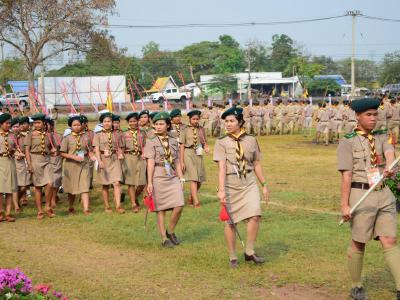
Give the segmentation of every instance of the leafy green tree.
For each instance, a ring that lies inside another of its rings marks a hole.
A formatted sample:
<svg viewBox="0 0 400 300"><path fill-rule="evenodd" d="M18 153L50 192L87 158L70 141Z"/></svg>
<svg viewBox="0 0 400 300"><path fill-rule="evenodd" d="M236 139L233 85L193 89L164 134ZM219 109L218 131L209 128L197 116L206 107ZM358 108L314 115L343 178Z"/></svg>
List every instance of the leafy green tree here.
<svg viewBox="0 0 400 300"><path fill-rule="evenodd" d="M314 63L316 63L324 66L324 68L323 73L326 75L334 75L338 74L338 65L331 57L322 55L323 56L314 56L311 58L311 62Z"/></svg>
<svg viewBox="0 0 400 300"><path fill-rule="evenodd" d="M355 76L356 86L370 87L372 83L378 79L379 67L375 61L365 59L361 60L357 59L355 61ZM338 62L338 73L342 75L349 84L351 81L351 58L340 60Z"/></svg>
<svg viewBox="0 0 400 300"><path fill-rule="evenodd" d="M276 34L272 36L272 45L271 50L270 61L271 71L280 72L284 72L290 61L292 59L297 56L297 51L295 47L294 42L290 37L284 34L278 35L280 34ZM283 74L286 75L290 75L291 71L289 74Z"/></svg>
<svg viewBox="0 0 400 300"><path fill-rule="evenodd" d="M247 46L246 53L247 59L250 59L250 68L252 72L265 72L269 70L270 70L270 62L269 57L270 51L266 45L266 44L257 40L256 40L249 42Z"/></svg>
<svg viewBox="0 0 400 300"><path fill-rule="evenodd" d="M296 75L297 75L301 84L303 88L307 88L309 82L315 75L319 75L325 68L322 64L316 63L311 62L307 57L301 56L292 58L289 62L285 72L286 74L290 74L294 70Z"/></svg>
<svg viewBox="0 0 400 300"><path fill-rule="evenodd" d="M28 73L25 67L24 62L22 59L5 59L3 63L1 64L0 69L0 78L2 82L3 87L7 81L10 80L27 80L28 78Z"/></svg>
<svg viewBox="0 0 400 300"><path fill-rule="evenodd" d="M315 96L326 96L330 94L330 95L334 96L339 94L341 89L340 85L334 80L332 79L325 80L317 79L313 79L308 82L308 86L307 88L310 95Z"/></svg>
<svg viewBox="0 0 400 300"><path fill-rule="evenodd" d="M400 51L396 51L396 52L386 54L384 57L381 67L380 78L380 82L383 86L384 85L391 83L399 83L400 81Z"/></svg>
<svg viewBox="0 0 400 300"><path fill-rule="evenodd" d="M228 95L236 92L237 90L237 78L230 74L221 74L215 76L211 83L207 85L207 90L209 94L221 93L224 101L225 101Z"/></svg>

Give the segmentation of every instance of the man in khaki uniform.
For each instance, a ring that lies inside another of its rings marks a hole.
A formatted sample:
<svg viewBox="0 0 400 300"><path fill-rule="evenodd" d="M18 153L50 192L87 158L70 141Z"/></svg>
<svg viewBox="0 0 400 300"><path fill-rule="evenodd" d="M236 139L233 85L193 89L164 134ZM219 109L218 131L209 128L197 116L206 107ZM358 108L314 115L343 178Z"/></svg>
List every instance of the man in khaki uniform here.
<svg viewBox="0 0 400 300"><path fill-rule="evenodd" d="M396 103L396 99L392 99L390 102L389 110L388 129L393 138L395 143L397 143L399 135L400 119L400 107L399 103Z"/></svg>
<svg viewBox="0 0 400 300"><path fill-rule="evenodd" d="M306 102L306 105L303 111L304 117L304 130L305 130L304 134L305 134L308 132L309 137L311 134L313 114L314 109L310 101L308 99Z"/></svg>
<svg viewBox="0 0 400 300"><path fill-rule="evenodd" d="M251 119L250 112L251 108L247 103L243 110L243 113L245 124L244 124L246 132L249 134L251 133Z"/></svg>
<svg viewBox="0 0 400 300"><path fill-rule="evenodd" d="M286 113L286 107L283 105L282 100L283 99L278 99L277 101L277 105L274 110L274 123L275 133L280 135L284 134L284 126L283 119Z"/></svg>
<svg viewBox="0 0 400 300"><path fill-rule="evenodd" d="M376 125L375 130L386 129L387 129L387 123L389 112L389 105L382 101L377 111L378 112L377 121Z"/></svg>
<svg viewBox="0 0 400 300"><path fill-rule="evenodd" d="M347 101L344 101L343 115L344 123L343 121L344 133L346 134L351 133L356 126L357 123L355 111L353 110L349 107L349 101L345 100Z"/></svg>
<svg viewBox="0 0 400 300"><path fill-rule="evenodd" d="M348 134L341 140L337 151L338 161L338 169L342 174L341 189L341 208L343 220L350 221L352 240L347 252L348 262L348 267L352 283L351 298L359 300L367 299L361 278L365 245L372 239L379 240L382 246L385 259L394 278L398 292L396 297L400 300L400 250L396 243L397 218L396 213L395 198L390 190L384 183L380 183L377 187L354 212L350 213L351 209L360 198L366 193L370 186L376 183L380 174L391 175L386 167L394 161L394 147L390 143L385 130L373 131L377 121L379 103L379 99L362 99L352 101L351 107L357 114L358 125L352 133Z"/></svg>
<svg viewBox="0 0 400 300"><path fill-rule="evenodd" d="M270 103L268 102L267 106L265 107L265 111L263 119L264 129L263 129L266 135L271 135L273 128L273 122L274 106Z"/></svg>
<svg viewBox="0 0 400 300"><path fill-rule="evenodd" d="M328 146L329 142L329 124L331 113L331 111L326 108L326 103L324 103L319 105L320 107L317 117L317 125L316 142L318 145L322 134L323 136L325 145Z"/></svg>
<svg viewBox="0 0 400 300"><path fill-rule="evenodd" d="M260 106L258 101L254 101L253 106L253 107L250 111L251 120L251 124L255 135L260 137L262 125L262 114Z"/></svg>
<svg viewBox="0 0 400 300"><path fill-rule="evenodd" d="M209 127L210 122L209 120L211 115L211 111L212 107L208 107L207 109L207 105L203 105L203 109L202 110L200 126L201 126L205 129L207 137L212 135L210 125Z"/></svg>

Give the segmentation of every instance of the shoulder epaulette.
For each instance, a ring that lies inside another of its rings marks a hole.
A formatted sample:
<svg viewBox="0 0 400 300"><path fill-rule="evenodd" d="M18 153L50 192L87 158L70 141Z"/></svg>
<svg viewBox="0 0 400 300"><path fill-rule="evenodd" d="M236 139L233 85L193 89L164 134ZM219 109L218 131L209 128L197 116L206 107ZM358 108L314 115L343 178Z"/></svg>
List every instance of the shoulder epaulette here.
<svg viewBox="0 0 400 300"><path fill-rule="evenodd" d="M356 136L358 134L355 132L351 132L353 133L349 133L343 136L346 138L349 139Z"/></svg>
<svg viewBox="0 0 400 300"><path fill-rule="evenodd" d="M383 129L379 130L376 130L372 131L372 134L375 135L386 134L387 133L387 129Z"/></svg>

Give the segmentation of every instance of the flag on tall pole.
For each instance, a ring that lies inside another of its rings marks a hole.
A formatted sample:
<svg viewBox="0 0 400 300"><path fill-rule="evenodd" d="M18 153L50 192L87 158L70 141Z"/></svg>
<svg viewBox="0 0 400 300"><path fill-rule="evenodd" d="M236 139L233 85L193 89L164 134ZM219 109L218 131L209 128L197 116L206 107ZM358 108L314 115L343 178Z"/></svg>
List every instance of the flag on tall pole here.
<svg viewBox="0 0 400 300"><path fill-rule="evenodd" d="M107 92L106 107L108 111L112 113L113 111L113 107L112 94L110 90L109 82L108 80L107 87Z"/></svg>

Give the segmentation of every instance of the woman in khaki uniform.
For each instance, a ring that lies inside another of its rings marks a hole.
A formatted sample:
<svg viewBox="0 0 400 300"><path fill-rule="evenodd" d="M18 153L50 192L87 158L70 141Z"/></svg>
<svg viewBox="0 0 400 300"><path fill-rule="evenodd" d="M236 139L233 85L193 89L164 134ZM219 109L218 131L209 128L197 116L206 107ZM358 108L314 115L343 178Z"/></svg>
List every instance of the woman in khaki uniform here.
<svg viewBox="0 0 400 300"><path fill-rule="evenodd" d="M33 131L27 135L25 141L25 153L27 161L28 169L32 174L32 178L35 189L35 200L38 212L37 219L43 219L42 202L42 188L45 187L45 208L47 215L51 218L55 216L55 215L51 207L52 191L52 180L49 162L50 162L50 154L54 154L57 150L52 145L49 134L45 131L45 115L41 113L31 116L33 123Z"/></svg>
<svg viewBox="0 0 400 300"><path fill-rule="evenodd" d="M138 198L146 184L146 162L143 157L143 148L145 144L144 136L138 128L138 124L139 114L135 112L132 112L125 118L129 125L129 129L123 134L124 152L123 168L124 182L128 187L128 193L131 200L132 210L134 213L138 213L140 208Z"/></svg>
<svg viewBox="0 0 400 300"><path fill-rule="evenodd" d="M185 128L185 124L182 123L181 109L173 109L170 114L171 122L171 126L170 135L177 139L178 143L179 143L180 136L181 132Z"/></svg>
<svg viewBox="0 0 400 300"><path fill-rule="evenodd" d="M16 150L15 137L10 131L11 123L11 115L7 113L0 114L0 174L2 174L2 179L0 182L0 222L5 221L9 222L13 222L16 220L11 216L12 202L12 194L18 191L16 168L14 158L13 156ZM3 197L5 197L6 213L4 217L3 210Z"/></svg>
<svg viewBox="0 0 400 300"><path fill-rule="evenodd" d="M99 166L97 179L102 186L102 194L105 207L105 212L109 213L113 212L109 204L109 186L113 185L114 198L116 209L118 213L126 213L121 206L121 182L123 181L123 177L121 165L121 161L123 157L120 146L122 140L118 140L117 136L113 130L112 122L113 122L112 113L105 113L100 116L100 121L103 126L103 130L95 134L93 145L95 149L96 156Z"/></svg>
<svg viewBox="0 0 400 300"><path fill-rule="evenodd" d="M29 117L19 117L19 129L16 137L18 145L17 150L22 155L16 156L15 160L17 172L17 180L19 189L19 193L18 198L20 203L24 206L28 205L27 204L26 192L32 184L32 176L28 169L27 163L25 155L25 139L29 132Z"/></svg>
<svg viewBox="0 0 400 300"><path fill-rule="evenodd" d="M90 174L90 165L92 146L89 136L84 132L82 132L82 121L81 116L74 116L69 118L68 125L72 130L72 132L62 140L60 151L62 156L65 160L64 164L63 177L62 183L64 190L68 195L69 205L69 213L74 215L75 211L74 204L76 196L80 195L83 211L85 215L90 215L89 204Z"/></svg>
<svg viewBox="0 0 400 300"><path fill-rule="evenodd" d="M155 136L154 135L154 130L151 126L150 118L150 114L148 110L144 110L139 113L139 124L140 130L146 137L146 138Z"/></svg>
<svg viewBox="0 0 400 300"><path fill-rule="evenodd" d="M10 126L11 124L10 134L12 132L15 145L15 155L14 156L15 164L17 160L16 155L18 155L18 157L21 157L21 152L18 141L19 127L20 129L19 122L19 117L16 117L11 119ZM17 190L16 192L14 192L12 196L12 200L16 215L22 212L21 208L21 204L19 200L19 194ZM18 176L17 178L17 185L18 183Z"/></svg>
<svg viewBox="0 0 400 300"><path fill-rule="evenodd" d="M177 141L167 133L171 126L169 114L166 112L161 112L155 116L154 121L156 135L146 140L144 153L147 160L147 177L148 181L147 190L148 194L153 196L155 207L155 212L157 212L157 225L162 238L162 245L169 248L180 243L174 232L181 215L184 206L183 187L182 182L184 182L179 157L179 149ZM169 226L169 233L166 229L164 223L166 211L172 210Z"/></svg>
<svg viewBox="0 0 400 300"><path fill-rule="evenodd" d="M91 130L90 129L88 123L89 122L87 116L83 115L81 115L82 125L82 132L86 134L87 134L88 137L91 144L92 146L94 137L94 132ZM94 167L94 162L95 160L93 155L93 159L90 159L89 162L89 169L90 185L90 189L94 188L93 187L93 183Z"/></svg>
<svg viewBox="0 0 400 300"><path fill-rule="evenodd" d="M188 113L189 121L189 125L181 131L179 140L180 146L180 160L182 169L184 173L185 180L190 182L190 188L191 194L189 198L189 204L194 205L197 209L200 205L198 195L198 191L201 187L201 183L205 181L205 170L203 156L204 152L209 154L209 148L207 144L205 131L204 128L199 125L201 113L199 110L193 110Z"/></svg>
<svg viewBox="0 0 400 300"><path fill-rule="evenodd" d="M246 250L244 256L246 261L252 261L257 264L265 263L264 258L255 255L254 246L258 232L261 215L260 195L258 186L256 180L257 177L262 186L263 197L266 202L268 201L268 191L261 164L261 152L257 141L255 137L247 134L244 128L243 108L234 107L225 111L221 117L225 122L227 134L217 140L214 149L214 161L218 162L219 172L218 178L219 184L218 193L218 197L221 203L226 209L232 218L225 226L225 235L228 246L231 267L237 267L238 263L235 248L235 234L234 225L242 221L247 221L247 237Z"/></svg>
<svg viewBox="0 0 400 300"><path fill-rule="evenodd" d="M57 200L57 195L58 191L62 184L62 158L59 151L62 138L61 135L55 132L55 124L53 120L49 118L46 118L46 124L47 130L51 143L52 147L56 149L56 151L50 155L50 159L49 163L50 169L50 173L52 184L52 190L51 205L52 209L55 209Z"/></svg>

